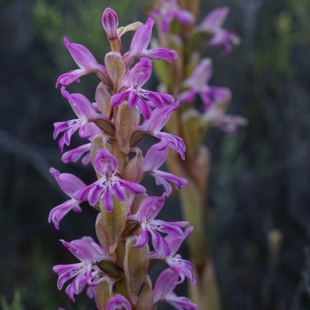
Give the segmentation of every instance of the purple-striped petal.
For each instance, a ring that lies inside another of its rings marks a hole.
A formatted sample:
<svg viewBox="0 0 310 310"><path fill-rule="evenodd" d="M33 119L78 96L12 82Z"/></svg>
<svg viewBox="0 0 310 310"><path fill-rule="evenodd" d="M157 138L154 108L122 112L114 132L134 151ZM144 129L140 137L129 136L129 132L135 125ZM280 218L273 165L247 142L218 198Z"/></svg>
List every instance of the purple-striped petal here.
<svg viewBox="0 0 310 310"><path fill-rule="evenodd" d="M135 194L141 194L146 192L146 189L141 185L137 183L136 183L121 179L119 179L119 182L128 190L132 193Z"/></svg>
<svg viewBox="0 0 310 310"><path fill-rule="evenodd" d="M67 163L76 162L84 155L84 158L82 160L83 164L85 164L86 165L89 161L89 156L87 159L87 153L85 156L84 154L86 153L90 151L91 142L78 147L64 153L61 158L64 163Z"/></svg>
<svg viewBox="0 0 310 310"><path fill-rule="evenodd" d="M114 107L114 106L118 106L123 103L123 102L128 96L131 92L131 90L126 90L128 91L124 91L119 93L114 94L111 98L110 105Z"/></svg>
<svg viewBox="0 0 310 310"><path fill-rule="evenodd" d="M126 200L126 192L125 188L121 185L119 181L116 181L113 187L112 188L112 192L115 197L119 200L122 201Z"/></svg>
<svg viewBox="0 0 310 310"><path fill-rule="evenodd" d="M103 205L108 212L112 212L113 210L114 205L113 204L113 199L111 190L107 189L106 190L104 193L103 198Z"/></svg>

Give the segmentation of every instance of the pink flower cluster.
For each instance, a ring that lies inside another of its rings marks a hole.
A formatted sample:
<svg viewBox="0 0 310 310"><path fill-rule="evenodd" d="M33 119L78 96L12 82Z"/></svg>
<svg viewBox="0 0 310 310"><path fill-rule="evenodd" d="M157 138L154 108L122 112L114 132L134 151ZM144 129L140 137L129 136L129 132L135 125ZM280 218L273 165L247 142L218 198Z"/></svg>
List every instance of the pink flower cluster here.
<svg viewBox="0 0 310 310"><path fill-rule="evenodd" d="M66 292L71 300L87 286L88 297L96 296L97 308L114 309L151 309L160 302L166 301L177 309L198 309L188 298L176 296L173 291L176 285L184 281L186 277L195 285L196 281L193 272L191 264L176 254L181 244L191 233L193 229L186 221L168 222L157 219L166 199L172 192L172 183L178 190L187 184L186 180L160 169L168 155L169 148L179 153L183 160L185 156L185 145L180 137L161 131L174 111L178 109L179 103L170 95L163 93L150 91L143 88L152 73L152 59L170 62L178 57L176 52L165 48L148 49L154 23L150 17L144 25L137 22L127 26L118 28L118 17L112 9L108 8L103 12L102 23L112 50L105 57L104 65L100 64L86 47L69 41L66 37L64 43L79 68L64 74L58 78L56 86L61 86L61 94L67 100L76 116L75 119L55 123L54 140L60 135L59 148L63 152L65 146L69 146L73 134L78 131L79 137L87 142L78 147L67 151L61 156L64 163L76 162L81 159L83 164L90 164L94 167L96 179L92 184L87 185L76 176L51 168L50 173L70 199L52 209L49 216L49 222L53 222L57 230L61 221L69 211L82 212L80 204L86 201L93 207L100 211L96 220L97 244L90 236L68 242L61 240L62 244L81 262L73 264L55 266L53 270L58 276L58 288L61 289L67 282ZM81 77L94 72L100 81L95 93L95 103L80 93L68 93L67 88L72 82L79 82ZM163 194L159 197L146 195L146 190L140 183L146 174L154 176L157 185L163 185ZM147 271L159 260L170 266L158 278L154 287L150 283ZM159 140L144 155L137 145L147 134ZM121 38L128 31L135 31L129 51L124 54ZM116 222L108 220L114 217Z"/></svg>

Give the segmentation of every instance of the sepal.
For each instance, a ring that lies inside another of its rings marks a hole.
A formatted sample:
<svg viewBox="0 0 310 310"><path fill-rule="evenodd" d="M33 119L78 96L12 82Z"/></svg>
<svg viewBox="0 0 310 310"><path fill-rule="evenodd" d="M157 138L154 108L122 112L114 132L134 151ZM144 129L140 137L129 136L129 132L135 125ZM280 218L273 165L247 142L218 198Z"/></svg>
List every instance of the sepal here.
<svg viewBox="0 0 310 310"><path fill-rule="evenodd" d="M127 164L125 168L124 177L127 181L128 180L132 182L139 183L142 181L144 175L143 168L143 156L142 151L138 148L132 148L132 151L136 152L136 156L131 159Z"/></svg>
<svg viewBox="0 0 310 310"><path fill-rule="evenodd" d="M124 267L126 279L127 290L131 300L134 305L137 303L137 297L143 283L145 282L147 274L149 263L149 248L147 244L140 248L135 248L134 245L137 241L137 237L129 237L126 241L126 251L124 263Z"/></svg>
<svg viewBox="0 0 310 310"><path fill-rule="evenodd" d="M153 308L153 295L152 282L150 277L148 275L147 277L144 285L139 295L137 304L136 309L139 310L152 310Z"/></svg>
<svg viewBox="0 0 310 310"><path fill-rule="evenodd" d="M121 84L126 72L126 67L124 63L123 62L121 54L118 52L109 52L105 57L105 63L107 71L111 80L113 84L113 90L116 91L117 89Z"/></svg>
<svg viewBox="0 0 310 310"><path fill-rule="evenodd" d="M100 112L108 118L109 118L112 110L112 108L110 105L111 96L108 91L106 85L102 82L101 81L97 87L95 94L95 100L100 111Z"/></svg>
<svg viewBox="0 0 310 310"><path fill-rule="evenodd" d="M128 154L130 150L130 141L132 134L139 124L140 118L140 113L138 108L130 108L126 102L119 106L117 115L115 121L116 133L116 137L118 145L120 149L123 153Z"/></svg>
<svg viewBox="0 0 310 310"><path fill-rule="evenodd" d="M104 206L100 203L101 212L102 214L104 234L107 245L108 251L110 254L114 253L120 241L123 230L125 229L128 210L127 201L121 201L114 197L113 198L113 205L114 207L112 212L108 212Z"/></svg>
<svg viewBox="0 0 310 310"><path fill-rule="evenodd" d="M113 293L112 292L112 284L106 281L102 281L95 289L95 300L98 310L106 310L106 305L110 299Z"/></svg>

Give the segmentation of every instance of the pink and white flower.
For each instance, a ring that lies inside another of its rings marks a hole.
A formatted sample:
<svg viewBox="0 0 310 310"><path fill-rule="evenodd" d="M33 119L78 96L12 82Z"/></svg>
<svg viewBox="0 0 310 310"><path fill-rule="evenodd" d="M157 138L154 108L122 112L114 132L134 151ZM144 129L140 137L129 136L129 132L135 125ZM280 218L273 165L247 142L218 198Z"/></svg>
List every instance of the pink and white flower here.
<svg viewBox="0 0 310 310"><path fill-rule="evenodd" d="M128 216L128 220L132 220L137 222L140 224L141 228L138 239L134 247L141 247L145 245L148 241L148 231L151 235L152 239L152 243L155 250L162 249L167 255L171 252L168 244L164 238L159 234L159 232L171 235L177 238L183 238L183 233L182 228L186 227L189 223L185 221L173 222L167 222L160 220L156 220L155 218L161 210L164 204L165 199L166 195L165 194L160 197L152 196L148 196L141 204L139 208L138 212L133 215Z"/></svg>
<svg viewBox="0 0 310 310"><path fill-rule="evenodd" d="M113 196L122 201L126 200L126 189L130 191L131 193L136 194L144 193L146 190L142 185L119 178L119 172L117 167L118 163L117 159L109 152L102 149L97 151L97 154L94 161L94 167L97 173L100 177L99 180L90 185L87 186L78 191L74 194L74 198L78 200L83 201L87 200L91 206L95 206L100 200L101 202L108 212L113 212Z"/></svg>
<svg viewBox="0 0 310 310"><path fill-rule="evenodd" d="M64 284L70 279L75 278L67 287L66 292L70 299L74 302L74 295L79 294L81 290L84 286L85 282L91 286L95 286L99 284L102 280L98 276L98 269L93 268L97 263L103 260L111 260L103 251L98 245L94 247L95 242L89 237L75 240L68 242L60 240L65 247L68 248L71 253L80 260L80 263L63 265L57 265L53 267L53 271L58 275L58 280L57 285L59 290L61 290Z"/></svg>

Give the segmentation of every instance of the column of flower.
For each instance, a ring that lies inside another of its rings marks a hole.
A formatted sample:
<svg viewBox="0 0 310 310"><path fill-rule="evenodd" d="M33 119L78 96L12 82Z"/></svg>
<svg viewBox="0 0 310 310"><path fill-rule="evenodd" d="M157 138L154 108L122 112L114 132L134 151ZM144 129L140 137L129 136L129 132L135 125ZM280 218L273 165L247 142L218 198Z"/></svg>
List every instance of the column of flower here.
<svg viewBox="0 0 310 310"><path fill-rule="evenodd" d="M62 152L65 145L69 146L71 137L77 129L80 138L86 140L85 144L64 153L61 159L66 163L82 160L85 165L91 163L94 167L96 179L92 184L87 185L74 175L60 172L53 168L49 170L63 191L69 196L69 200L56 207L50 212L49 219L59 230L59 223L69 211L81 212L80 203L86 201L99 212L95 223L98 244L90 236L68 242L61 239L62 244L81 262L64 265L57 265L53 269L58 276L58 288L61 289L67 283L66 292L71 300L86 287L88 296L95 298L98 309L153 309L160 302L166 301L177 309L198 309L188 298L176 296L173 291L176 285L184 281L186 276L195 286L196 282L194 277L191 264L176 253L181 244L193 231L186 221L172 222L165 222L156 218L163 207L166 197L170 195L172 190L171 183L177 188L181 188L188 184L186 180L158 169L166 160L169 148L177 151L184 160L185 146L183 140L177 136L160 131L173 113L180 106L171 95L150 91L143 88L152 73L152 59L163 59L169 62L177 58L177 52L165 48L148 49L154 22L151 18L144 24L137 22L118 29L118 17L112 9L108 8L103 12L102 23L112 50L105 57L104 65L99 64L88 49L65 38L64 43L79 68L64 74L58 78L56 86L61 86L61 94L70 104L77 118L69 121L55 123L54 140L60 135L59 147ZM83 94L67 92L67 87L73 82L78 82L81 77L91 73L96 74L100 81L95 93L95 103L90 102ZM157 185L162 185L164 190L163 195L159 197L146 195L146 190L140 183L145 174L153 175ZM158 278L154 288L147 271L159 261L165 262L169 267ZM159 140L143 155L137 144L146 135L153 135ZM129 51L124 54L121 39L127 31L135 31Z"/></svg>
<svg viewBox="0 0 310 310"><path fill-rule="evenodd" d="M206 214L210 214L206 200L207 196L208 176L210 168L210 157L208 149L204 146L203 142L211 127L215 126L230 134L235 133L238 126L246 124L245 118L234 115L227 115L225 111L231 98L231 93L228 88L212 86L209 82L213 74L212 59L202 57L201 49L207 47L224 46L224 54L230 53L234 45L238 44L240 39L234 32L224 29L222 26L229 11L227 7L219 8L209 13L200 23L196 23L199 10L199 0L156 0L156 7L152 10L151 15L157 22L157 30L158 40L153 44L161 47L172 48L178 52L178 59L169 67L163 62L153 63L156 73L161 82L161 89L168 93L173 94L180 102L180 109L175 113L167 124L167 130L172 134L180 136L186 144L186 158L183 162L171 152L168 158L168 166L170 171L178 174L188 180L188 185L180 194L184 218L195 227L194 235L188 242L193 269L197 279L197 289L191 289L191 297L198 305L200 309L217 310L221 308L213 262L208 246L207 237L205 233L205 220ZM195 104L196 97L200 97L201 105Z"/></svg>

